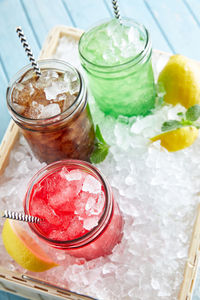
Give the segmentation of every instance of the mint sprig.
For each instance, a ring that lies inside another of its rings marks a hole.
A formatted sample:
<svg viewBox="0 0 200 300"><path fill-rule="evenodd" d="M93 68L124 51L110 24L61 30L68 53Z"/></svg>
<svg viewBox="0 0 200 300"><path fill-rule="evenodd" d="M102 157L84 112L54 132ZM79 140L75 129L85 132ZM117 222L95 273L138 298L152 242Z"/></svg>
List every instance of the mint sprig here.
<svg viewBox="0 0 200 300"><path fill-rule="evenodd" d="M94 149L90 157L90 161L93 163L97 164L103 161L106 157L109 151L109 146L104 139L100 130L99 125L96 125L95 138L95 142Z"/></svg>
<svg viewBox="0 0 200 300"><path fill-rule="evenodd" d="M181 120L170 120L163 123L161 129L162 131L166 131L175 130L182 127L187 126L194 126L199 129L200 127L200 123L194 122L197 121L200 117L200 105L196 104L196 105L190 107L185 113L181 112L177 113L178 116L181 117Z"/></svg>

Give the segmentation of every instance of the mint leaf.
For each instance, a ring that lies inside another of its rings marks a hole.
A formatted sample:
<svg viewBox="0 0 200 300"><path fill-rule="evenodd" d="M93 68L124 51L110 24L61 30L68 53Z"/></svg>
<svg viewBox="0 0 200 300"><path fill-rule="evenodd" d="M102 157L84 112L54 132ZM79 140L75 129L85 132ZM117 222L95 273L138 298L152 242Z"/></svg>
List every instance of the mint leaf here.
<svg viewBox="0 0 200 300"><path fill-rule="evenodd" d="M189 108L186 112L186 119L190 121L196 121L200 116L200 105L197 104Z"/></svg>
<svg viewBox="0 0 200 300"><path fill-rule="evenodd" d="M102 162L106 157L109 151L109 146L107 145L102 144L98 143L95 148L90 157L90 160L91 162L96 164Z"/></svg>
<svg viewBox="0 0 200 300"><path fill-rule="evenodd" d="M103 137L101 133L100 129L98 125L96 125L95 138L95 144L94 149L90 157L90 160L91 162L96 164L102 162L106 157L109 151L109 147L110 147L106 142Z"/></svg>
<svg viewBox="0 0 200 300"><path fill-rule="evenodd" d="M181 128L183 126L181 122L176 120L169 120L171 121L167 121L162 124L161 130L163 131L167 131L174 130L178 128Z"/></svg>
<svg viewBox="0 0 200 300"><path fill-rule="evenodd" d="M107 144L104 139L101 132L98 123L96 126L95 136L97 140L98 138L98 141L102 143L107 145Z"/></svg>

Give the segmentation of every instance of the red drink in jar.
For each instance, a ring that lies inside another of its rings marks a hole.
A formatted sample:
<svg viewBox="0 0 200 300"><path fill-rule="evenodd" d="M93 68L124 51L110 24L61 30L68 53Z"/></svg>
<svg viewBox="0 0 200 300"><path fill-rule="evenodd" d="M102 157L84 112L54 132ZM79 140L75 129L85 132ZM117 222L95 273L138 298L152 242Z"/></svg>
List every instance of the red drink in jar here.
<svg viewBox="0 0 200 300"><path fill-rule="evenodd" d="M38 62L41 70L41 77L36 76L30 64L17 73L10 83L7 92L7 101L9 110L13 119L20 128L22 133L28 142L34 154L40 161L50 163L57 160L69 158L74 158L88 161L92 152L94 144L94 129L92 120L87 102L87 92L84 81L80 73L72 66L62 61L51 59L46 60L42 60Z"/></svg>
<svg viewBox="0 0 200 300"><path fill-rule="evenodd" d="M88 260L103 256L111 253L114 246L121 241L122 236L123 220L117 204L114 199L111 188L104 176L93 166L88 163L76 160L65 160L53 163L39 171L33 178L30 183L25 199L25 213L39 217L43 220L38 224L29 224L32 230L41 238L55 248L64 249L70 254L77 257L83 257Z"/></svg>

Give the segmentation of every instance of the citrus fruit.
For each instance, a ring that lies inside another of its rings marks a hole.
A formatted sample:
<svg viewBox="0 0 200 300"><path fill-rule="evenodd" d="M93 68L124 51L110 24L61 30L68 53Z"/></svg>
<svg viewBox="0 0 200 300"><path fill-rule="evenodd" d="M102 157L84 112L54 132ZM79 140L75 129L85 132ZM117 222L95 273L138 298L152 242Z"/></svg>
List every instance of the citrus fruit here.
<svg viewBox="0 0 200 300"><path fill-rule="evenodd" d="M170 57L168 62L161 72L158 79L159 84L163 85L164 89L166 93L163 99L168 103L175 105L178 103L182 104L184 107L188 108L196 104L200 104L200 68L196 62L184 56L176 54Z"/></svg>
<svg viewBox="0 0 200 300"><path fill-rule="evenodd" d="M169 151L172 152L181 150L192 145L198 136L198 130L196 127L192 126L186 126L174 130L165 132L154 137L150 139L153 142L159 140L161 141L161 145Z"/></svg>
<svg viewBox="0 0 200 300"><path fill-rule="evenodd" d="M18 222L7 219L4 224L2 232L2 237L5 248L10 256L20 265L24 268L31 271L36 272L41 272L51 268L57 266L57 264L51 260L43 250L33 239L23 228Z"/></svg>

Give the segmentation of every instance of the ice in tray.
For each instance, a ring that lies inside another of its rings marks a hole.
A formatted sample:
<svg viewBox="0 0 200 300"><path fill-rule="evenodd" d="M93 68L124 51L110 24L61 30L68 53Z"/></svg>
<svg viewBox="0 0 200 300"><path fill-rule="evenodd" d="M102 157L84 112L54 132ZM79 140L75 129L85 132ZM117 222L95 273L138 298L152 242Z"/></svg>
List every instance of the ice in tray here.
<svg viewBox="0 0 200 300"><path fill-rule="evenodd" d="M200 139L199 137L192 146L179 152L170 153L160 147L159 141L153 144L149 144L149 138L160 133L161 124L168 119L174 119L178 112L184 111L183 106L163 106L155 109L153 114L143 118L132 118L120 117L116 120L100 112L90 95L89 102L94 121L99 124L104 137L110 146L109 156L97 167L104 173L111 185L115 196L122 212L125 223L123 239L114 249L111 255L95 259L87 262L82 259L73 258L59 250L51 249L45 245L45 250L61 265L41 274L30 273L15 264L5 251L2 244L0 245L1 264L7 268L29 274L71 290L103 300L158 300L177 299L183 277L185 263L187 259L189 244L197 206L199 201L200 183L200 167L198 163L199 159ZM20 137L11 154L10 163L0 181L1 206L15 210L22 210L22 202L29 180L44 164L39 163L33 156L24 139ZM64 36L60 40L54 58L64 59L80 68L77 52L77 42ZM161 70L168 57L162 55L154 59L154 68L157 72Z"/></svg>

